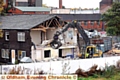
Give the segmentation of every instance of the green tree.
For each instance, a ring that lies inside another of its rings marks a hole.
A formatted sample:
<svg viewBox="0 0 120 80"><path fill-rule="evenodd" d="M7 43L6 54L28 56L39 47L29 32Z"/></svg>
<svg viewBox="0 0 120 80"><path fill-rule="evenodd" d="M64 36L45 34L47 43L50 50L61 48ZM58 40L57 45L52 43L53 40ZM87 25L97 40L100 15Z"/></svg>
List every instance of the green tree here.
<svg viewBox="0 0 120 80"><path fill-rule="evenodd" d="M62 6L63 9L65 9L65 6Z"/></svg>
<svg viewBox="0 0 120 80"><path fill-rule="evenodd" d="M120 35L120 2L116 2L118 1L114 2L111 8L107 10L103 15L102 13L102 19L101 20L106 22L107 29L106 27L106 29L108 34L111 35Z"/></svg>
<svg viewBox="0 0 120 80"><path fill-rule="evenodd" d="M45 4L42 4L42 7L47 7L47 8L49 7Z"/></svg>
<svg viewBox="0 0 120 80"><path fill-rule="evenodd" d="M95 10L99 10L98 6L96 9L95 7Z"/></svg>

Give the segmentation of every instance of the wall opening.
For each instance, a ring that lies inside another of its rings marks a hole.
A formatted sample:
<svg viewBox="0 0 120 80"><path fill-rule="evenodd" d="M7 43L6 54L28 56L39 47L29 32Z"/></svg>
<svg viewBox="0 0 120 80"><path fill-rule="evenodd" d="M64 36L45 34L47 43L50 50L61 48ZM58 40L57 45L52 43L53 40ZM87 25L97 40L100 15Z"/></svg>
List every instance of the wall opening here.
<svg viewBox="0 0 120 80"><path fill-rule="evenodd" d="M62 49L59 49L59 55L57 56L62 57Z"/></svg>
<svg viewBox="0 0 120 80"><path fill-rule="evenodd" d="M51 51L49 50L45 50L44 53L44 58L46 58L50 57L51 53Z"/></svg>

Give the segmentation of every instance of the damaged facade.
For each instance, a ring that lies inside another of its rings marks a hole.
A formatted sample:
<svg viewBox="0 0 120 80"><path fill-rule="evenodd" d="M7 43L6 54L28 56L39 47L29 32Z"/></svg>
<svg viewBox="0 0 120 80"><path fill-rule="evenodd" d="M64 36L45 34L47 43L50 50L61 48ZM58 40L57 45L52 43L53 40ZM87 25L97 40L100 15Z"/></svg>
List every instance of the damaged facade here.
<svg viewBox="0 0 120 80"><path fill-rule="evenodd" d="M0 59L1 62L12 62L12 58L15 57L15 61L17 59L19 60L24 57L31 57L33 60L38 59L36 60L41 60L45 58L55 57L59 57L63 56L67 54L66 52L73 53L74 53L76 46L72 46L64 45L58 50L57 49L55 50L49 47L49 45L47 46L44 45L45 43L53 38L54 33L65 25L65 21L64 23L58 16L52 15L15 15L11 16L8 16L2 17L2 25L0 25L0 44L0 48L1 52ZM63 39L63 43L66 44L70 44L69 42L73 41L73 43L71 43L71 45L75 45L78 43L73 39L77 39L73 35L77 35L73 32L70 31L73 29L71 29L64 33L64 37L66 37L66 39ZM63 36L61 36L59 37L63 38ZM71 38L72 35L74 38ZM15 55L11 54L14 53L15 53ZM67 41L64 41L65 40ZM66 47L67 46L69 47Z"/></svg>

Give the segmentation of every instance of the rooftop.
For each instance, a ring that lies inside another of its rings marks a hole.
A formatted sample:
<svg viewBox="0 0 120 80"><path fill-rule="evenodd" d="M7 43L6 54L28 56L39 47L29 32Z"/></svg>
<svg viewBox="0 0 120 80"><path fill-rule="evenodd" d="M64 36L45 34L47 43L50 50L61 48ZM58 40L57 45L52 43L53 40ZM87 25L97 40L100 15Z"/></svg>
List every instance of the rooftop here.
<svg viewBox="0 0 120 80"><path fill-rule="evenodd" d="M44 22L53 18L54 18L58 17L54 15L14 15L10 16L6 16L0 18L3 18L1 20L2 24L0 25L0 29L16 29L21 30L26 29L30 29L39 25Z"/></svg>
<svg viewBox="0 0 120 80"><path fill-rule="evenodd" d="M85 20L83 21L88 20L100 20L101 16L101 14L99 13L97 14L50 14L52 15L56 15L60 17L61 17L62 20L80 20L82 21Z"/></svg>
<svg viewBox="0 0 120 80"><path fill-rule="evenodd" d="M50 11L51 9L52 8L40 7L16 7L18 6L14 7L22 11Z"/></svg>

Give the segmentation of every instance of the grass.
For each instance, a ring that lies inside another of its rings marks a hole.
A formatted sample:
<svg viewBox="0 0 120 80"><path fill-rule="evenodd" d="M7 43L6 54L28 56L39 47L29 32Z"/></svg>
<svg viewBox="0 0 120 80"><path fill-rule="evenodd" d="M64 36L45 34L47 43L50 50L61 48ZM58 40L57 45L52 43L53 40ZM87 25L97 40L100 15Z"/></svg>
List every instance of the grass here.
<svg viewBox="0 0 120 80"><path fill-rule="evenodd" d="M88 77L89 78L79 77L78 80L120 80L120 71L116 72L115 74L111 74L110 77L106 77L107 74L103 75L105 76L100 75L96 75Z"/></svg>

